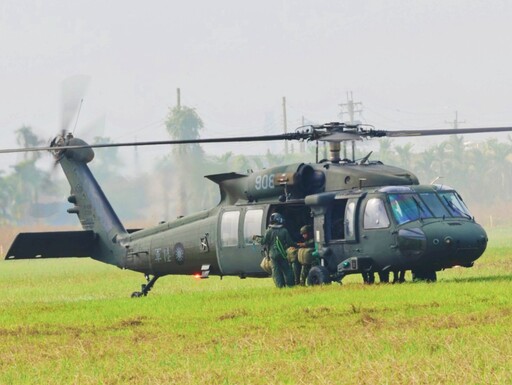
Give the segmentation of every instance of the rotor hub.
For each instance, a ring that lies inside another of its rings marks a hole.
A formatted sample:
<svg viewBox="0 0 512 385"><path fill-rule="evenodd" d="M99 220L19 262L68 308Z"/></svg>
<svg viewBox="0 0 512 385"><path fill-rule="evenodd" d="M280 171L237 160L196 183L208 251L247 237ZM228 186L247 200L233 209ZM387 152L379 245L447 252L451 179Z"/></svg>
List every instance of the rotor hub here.
<svg viewBox="0 0 512 385"><path fill-rule="evenodd" d="M60 135L56 136L52 141L50 145L52 149L50 151L58 162L64 157L79 162L88 163L94 159L94 152L90 145L81 139L73 137L73 136L70 132L64 136Z"/></svg>

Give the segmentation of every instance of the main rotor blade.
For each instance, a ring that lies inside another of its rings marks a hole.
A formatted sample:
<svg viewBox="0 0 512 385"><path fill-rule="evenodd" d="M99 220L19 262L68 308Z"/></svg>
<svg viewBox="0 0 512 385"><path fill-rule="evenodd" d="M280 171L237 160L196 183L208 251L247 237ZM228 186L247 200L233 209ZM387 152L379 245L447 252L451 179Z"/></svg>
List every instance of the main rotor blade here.
<svg viewBox="0 0 512 385"><path fill-rule="evenodd" d="M9 149L0 149L0 154L7 153L32 152L38 151L59 150L71 149L92 148L125 147L164 145L185 144L216 143L243 142L271 141L307 139L311 137L311 133L288 133L285 134L257 136L237 137L211 138L206 138L179 140L152 141L140 142L112 143L95 144L75 146L54 146L25 148Z"/></svg>
<svg viewBox="0 0 512 385"><path fill-rule="evenodd" d="M292 140L321 140L337 142L341 142L351 140L358 140L362 138L387 137L409 137L460 134L487 133L496 132L508 132L512 131L512 127L461 128L459 129L403 130L397 131L377 130L373 129L367 130L355 127L350 127L350 131L336 130L326 131L316 130L322 126L313 126L313 130L300 131L284 134L239 137L203 138L195 139L173 140L137 142L92 144L69 146L54 146L10 149L0 149L0 154L54 150L59 150L89 148L128 147L162 145L189 144L214 143L247 142L269 141ZM330 126L325 126L329 129L332 125Z"/></svg>
<svg viewBox="0 0 512 385"><path fill-rule="evenodd" d="M377 134L375 135L370 134L371 137L387 136L388 137L402 137L425 136L443 135L464 134L482 133L499 132L507 132L512 131L512 127L488 127L484 128L469 128L447 129L436 129L414 130L387 131L385 130L375 130L369 131Z"/></svg>

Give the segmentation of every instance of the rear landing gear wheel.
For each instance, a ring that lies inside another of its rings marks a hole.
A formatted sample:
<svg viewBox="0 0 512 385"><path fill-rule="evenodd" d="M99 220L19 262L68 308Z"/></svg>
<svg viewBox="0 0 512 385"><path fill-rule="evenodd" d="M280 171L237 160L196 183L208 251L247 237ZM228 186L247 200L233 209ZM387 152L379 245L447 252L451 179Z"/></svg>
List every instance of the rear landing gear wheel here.
<svg viewBox="0 0 512 385"><path fill-rule="evenodd" d="M154 284L159 277L160 276L154 276L150 279L149 275L145 275L146 281L147 279L147 284L142 284L141 287L141 291L136 291L131 294L131 298L137 298L145 296L147 296L148 293L152 288Z"/></svg>

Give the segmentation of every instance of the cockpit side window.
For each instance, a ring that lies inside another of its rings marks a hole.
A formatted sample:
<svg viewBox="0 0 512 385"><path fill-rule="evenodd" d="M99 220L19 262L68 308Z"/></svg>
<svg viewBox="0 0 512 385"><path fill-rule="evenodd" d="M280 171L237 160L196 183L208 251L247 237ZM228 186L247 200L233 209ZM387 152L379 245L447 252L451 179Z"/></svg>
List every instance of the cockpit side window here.
<svg viewBox="0 0 512 385"><path fill-rule="evenodd" d="M367 201L364 213L363 225L365 229L373 229L384 228L389 227L390 221L385 208L383 200L379 198L372 198Z"/></svg>

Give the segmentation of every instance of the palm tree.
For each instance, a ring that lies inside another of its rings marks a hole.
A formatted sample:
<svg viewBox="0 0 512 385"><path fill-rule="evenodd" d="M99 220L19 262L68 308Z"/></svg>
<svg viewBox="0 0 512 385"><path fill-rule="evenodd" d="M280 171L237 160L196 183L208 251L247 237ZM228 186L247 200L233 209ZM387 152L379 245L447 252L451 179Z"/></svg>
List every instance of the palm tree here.
<svg viewBox="0 0 512 385"><path fill-rule="evenodd" d="M22 147L26 148L27 147L34 147L40 145L45 142L42 140L33 132L31 127L23 125L23 126L15 131L17 143ZM24 160L28 160L29 156L33 159L38 159L41 155L41 153L36 151L37 152L24 152Z"/></svg>
<svg viewBox="0 0 512 385"><path fill-rule="evenodd" d="M412 143L408 143L403 146L395 146L395 151L397 152L399 159L400 165L405 166L410 165L411 163L411 159L412 155L411 152L413 145Z"/></svg>
<svg viewBox="0 0 512 385"><path fill-rule="evenodd" d="M203 192L202 188L198 184L203 184L202 175L198 178L198 173L202 172L202 166L204 163L204 152L199 144L182 144L174 147L172 151L178 171L177 185L178 193L178 203L177 207L178 215L183 215L187 214L187 195L185 189L185 181L192 182L188 185L192 189L192 194L195 198ZM178 105L170 109L166 122L166 128L173 140L199 139L199 131L203 128L203 122L195 110L195 109L184 106Z"/></svg>
<svg viewBox="0 0 512 385"><path fill-rule="evenodd" d="M5 191L2 192L0 200L5 201L7 190L11 196L11 206L8 210L11 220L20 222L31 210L35 210L37 215L41 195L48 197L56 192L56 188L55 183L50 180L50 172L39 169L36 164L42 153L40 152L25 152L23 156L23 160L13 166L13 173L4 178ZM15 131L18 145L22 147L34 147L44 144L44 140L40 139L33 131L31 127L24 125Z"/></svg>
<svg viewBox="0 0 512 385"><path fill-rule="evenodd" d="M11 217L12 204L14 196L11 184L10 184L6 178L0 176L0 225L5 225L11 222L12 216ZM3 173L1 170L0 174Z"/></svg>
<svg viewBox="0 0 512 385"><path fill-rule="evenodd" d="M119 174L117 171L122 167L123 163L119 157L119 147L102 148L101 150L95 152L95 156L94 167L96 169L95 173L97 178L100 182L106 181ZM104 137L98 136L93 138L93 144L110 144L114 142L108 137Z"/></svg>
<svg viewBox="0 0 512 385"><path fill-rule="evenodd" d="M464 137L461 135L450 135L448 139L444 142L445 146L446 161L445 163L447 175L446 176L452 182L450 182L454 187L459 188L465 185L464 179L468 171L468 166L466 162L466 154L464 142Z"/></svg>
<svg viewBox="0 0 512 385"><path fill-rule="evenodd" d="M434 149L429 148L419 155L415 168L420 179L424 183L429 183L439 176L435 174L433 167L436 161L436 154Z"/></svg>
<svg viewBox="0 0 512 385"><path fill-rule="evenodd" d="M498 187L495 192L495 195L506 199L510 199L511 183L512 176L511 165L508 156L512 153L512 149L510 145L504 143L500 143L495 139L488 139L485 144L485 154L487 155L489 164L487 172L488 178L488 182L487 186L492 186L497 184Z"/></svg>
<svg viewBox="0 0 512 385"><path fill-rule="evenodd" d="M267 149L267 151L265 155L265 158L268 166L272 166L284 163L285 159L283 155L279 155L271 153L270 150Z"/></svg>
<svg viewBox="0 0 512 385"><path fill-rule="evenodd" d="M445 169L445 165L447 164L446 142L443 142L438 145L434 146L433 148L434 154L435 152L436 159L433 165L434 166L433 170L437 171L437 175L442 177L446 177Z"/></svg>
<svg viewBox="0 0 512 385"><path fill-rule="evenodd" d="M244 155L240 154L232 158L233 167L234 171L243 173L247 173L252 167L251 163L249 158Z"/></svg>
<svg viewBox="0 0 512 385"><path fill-rule="evenodd" d="M45 186L49 186L49 184L45 183L49 178L49 173L41 170L35 166L36 160L34 159L23 161L13 166L14 170L13 174L9 176L9 183L14 192L14 201L13 203L15 215L14 216L17 221L21 221L30 209L30 206L38 205L40 192Z"/></svg>
<svg viewBox="0 0 512 385"><path fill-rule="evenodd" d="M467 183L465 185L465 195L469 197L469 201L473 201L483 203L488 203L490 202L489 198L495 194L489 194L488 189L481 187L487 177L488 168L489 166L485 155L482 150L482 146L467 149L465 155L467 169L465 173Z"/></svg>
<svg viewBox="0 0 512 385"><path fill-rule="evenodd" d="M378 156L379 160L383 162L384 163L393 163L393 158L391 148L393 142L391 139L387 138L381 138L379 141L379 152Z"/></svg>

